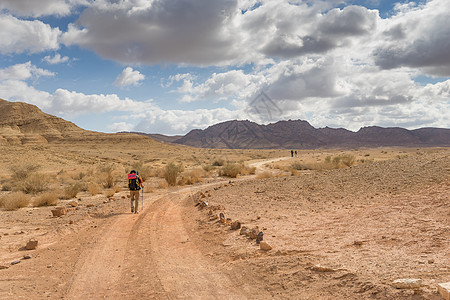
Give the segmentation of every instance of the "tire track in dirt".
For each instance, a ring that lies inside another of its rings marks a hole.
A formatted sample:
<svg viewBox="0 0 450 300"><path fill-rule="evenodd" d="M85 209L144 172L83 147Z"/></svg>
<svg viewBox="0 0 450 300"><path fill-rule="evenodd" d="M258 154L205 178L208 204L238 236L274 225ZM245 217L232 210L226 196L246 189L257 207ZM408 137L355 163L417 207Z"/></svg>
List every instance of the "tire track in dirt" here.
<svg viewBox="0 0 450 300"><path fill-rule="evenodd" d="M181 299L248 299L214 263L204 256L201 249L190 240L188 230L184 227L183 220L183 209L179 204L180 194L173 194L168 197L162 198L155 203L154 209L149 216L146 227L151 229L147 237L151 245L151 254L154 259L155 270L166 294L170 298Z"/></svg>
<svg viewBox="0 0 450 300"><path fill-rule="evenodd" d="M138 217L138 215L121 214L113 222L105 225L100 238L93 247L87 250L77 264L75 268L75 273L68 292L67 299L79 299L83 298L88 299L102 298L108 295L112 288L115 286L122 276L120 267L124 264L128 240L130 234L134 223Z"/></svg>
<svg viewBox="0 0 450 300"><path fill-rule="evenodd" d="M177 299L249 299L221 270L219 266L202 254L202 248L192 242L189 238L189 233L184 224L183 216L184 212L183 203L190 194L199 189L220 184L215 183L181 189L171 192L167 192L163 195L150 195L145 198L145 210L139 215L122 214L115 217L101 232L99 240L81 256L75 267L73 278L65 298L70 299L133 299L140 298Z"/></svg>

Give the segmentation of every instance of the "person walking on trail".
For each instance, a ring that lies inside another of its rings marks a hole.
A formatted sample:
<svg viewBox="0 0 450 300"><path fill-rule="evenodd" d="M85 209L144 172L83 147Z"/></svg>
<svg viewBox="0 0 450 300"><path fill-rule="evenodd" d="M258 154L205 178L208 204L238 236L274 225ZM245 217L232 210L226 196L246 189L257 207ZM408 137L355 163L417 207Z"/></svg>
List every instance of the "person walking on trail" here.
<svg viewBox="0 0 450 300"><path fill-rule="evenodd" d="M139 192L143 186L143 181L142 179L139 175L137 171L133 170L128 175L128 186L130 191L131 209L131 213L139 214Z"/></svg>

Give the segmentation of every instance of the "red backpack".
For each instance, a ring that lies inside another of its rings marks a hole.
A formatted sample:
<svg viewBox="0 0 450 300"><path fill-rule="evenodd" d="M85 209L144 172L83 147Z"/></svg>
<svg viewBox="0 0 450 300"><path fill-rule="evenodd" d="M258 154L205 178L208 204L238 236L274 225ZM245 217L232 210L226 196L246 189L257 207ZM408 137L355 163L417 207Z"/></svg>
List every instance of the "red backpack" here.
<svg viewBox="0 0 450 300"><path fill-rule="evenodd" d="M141 189L139 177L138 175L134 173L130 173L129 175L128 173L128 186L130 190L139 190Z"/></svg>

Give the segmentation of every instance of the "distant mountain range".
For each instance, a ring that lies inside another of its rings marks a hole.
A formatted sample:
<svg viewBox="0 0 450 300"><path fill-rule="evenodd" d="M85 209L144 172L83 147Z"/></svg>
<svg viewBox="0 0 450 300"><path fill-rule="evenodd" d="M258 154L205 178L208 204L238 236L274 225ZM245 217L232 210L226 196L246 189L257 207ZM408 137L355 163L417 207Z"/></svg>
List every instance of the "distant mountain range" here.
<svg viewBox="0 0 450 300"><path fill-rule="evenodd" d="M183 136L167 136L159 134L153 134L137 133L161 142L179 144L202 148L259 149L307 149L341 147L345 148L356 147L403 146L411 147L428 146L450 146L450 129L426 128L411 130L400 128L365 127L356 132L351 131L341 128L315 128L306 121L298 120L280 121L272 124L262 125L249 121L238 121L234 120L221 123L211 126L203 130L196 129ZM11 102L0 99L0 143L15 144L28 144L72 142L129 141L127 142L141 141L154 142L142 136L128 133L109 134L84 130L72 123L57 117L44 113L36 106L20 102Z"/></svg>
<svg viewBox="0 0 450 300"><path fill-rule="evenodd" d="M249 121L239 121L235 120L221 123L211 126L203 130L196 129L181 137L177 136L173 137L153 134L143 134L155 140L180 144L201 148L260 149L307 149L341 147L345 148L358 147L403 146L407 147L424 146L450 146L450 129L434 128L425 128L410 130L396 127L386 128L375 126L365 127L356 132L341 128L315 128L306 121L298 120L280 121L272 124L262 125Z"/></svg>

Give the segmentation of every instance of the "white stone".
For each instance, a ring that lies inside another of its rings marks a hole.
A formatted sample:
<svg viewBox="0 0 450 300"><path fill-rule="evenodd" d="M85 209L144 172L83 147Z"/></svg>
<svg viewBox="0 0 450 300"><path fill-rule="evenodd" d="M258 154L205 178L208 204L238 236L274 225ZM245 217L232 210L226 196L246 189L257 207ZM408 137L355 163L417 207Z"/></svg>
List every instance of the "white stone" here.
<svg viewBox="0 0 450 300"><path fill-rule="evenodd" d="M408 278L404 279L398 279L392 282L392 284L395 288L400 289L416 289L421 287L422 285L422 280L420 279L411 278Z"/></svg>
<svg viewBox="0 0 450 300"><path fill-rule="evenodd" d="M446 282L448 283L444 283L438 284L438 291L441 296L444 300L450 300L450 282Z"/></svg>

